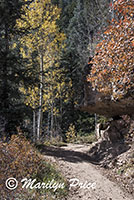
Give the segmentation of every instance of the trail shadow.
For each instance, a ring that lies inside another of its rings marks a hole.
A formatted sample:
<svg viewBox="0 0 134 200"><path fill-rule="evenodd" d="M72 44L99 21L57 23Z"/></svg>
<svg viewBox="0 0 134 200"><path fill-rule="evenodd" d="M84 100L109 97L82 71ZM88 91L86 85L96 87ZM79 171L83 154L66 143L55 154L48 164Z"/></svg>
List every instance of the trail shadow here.
<svg viewBox="0 0 134 200"><path fill-rule="evenodd" d="M103 141L99 143L95 143L97 144L91 148L89 146L89 151L85 153L68 149L63 148L59 147L50 147L43 145L41 145L39 149L42 154L55 157L68 162L75 163L82 162L86 162L91 163L95 165L100 165L105 167L114 159L119 155L125 152L129 149L128 145L122 143L110 144L109 142ZM77 146L76 149L78 149Z"/></svg>
<svg viewBox="0 0 134 200"><path fill-rule="evenodd" d="M106 167L107 167L108 163L109 164L113 159L115 163L117 160L116 161L116 157L119 155L129 150L130 148L126 143L125 145L124 141L117 142L113 144L108 141L100 141L102 142L98 142L89 150L88 154L91 158L93 160L100 164L101 166Z"/></svg>
<svg viewBox="0 0 134 200"><path fill-rule="evenodd" d="M94 164L98 164L97 163L93 161L91 157L85 153L80 152L66 149L55 147L42 146L42 148L40 150L41 153L46 155L55 157L65 161L73 163L84 162L89 162Z"/></svg>

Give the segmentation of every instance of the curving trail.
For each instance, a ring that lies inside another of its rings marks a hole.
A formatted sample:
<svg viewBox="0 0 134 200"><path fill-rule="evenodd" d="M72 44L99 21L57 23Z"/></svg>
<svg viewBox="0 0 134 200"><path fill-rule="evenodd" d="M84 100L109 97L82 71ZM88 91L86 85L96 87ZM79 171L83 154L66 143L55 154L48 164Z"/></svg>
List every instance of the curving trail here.
<svg viewBox="0 0 134 200"><path fill-rule="evenodd" d="M75 187L75 185L71 187L67 200L133 200L134 198L130 195L122 190L117 184L112 182L109 180L103 175L101 173L95 166L91 160L86 153L90 148L91 147L87 145L69 144L65 147L55 148L57 147L48 147L44 149L45 159L46 157L50 160L57 163L61 172L62 172L69 182L71 178L72 179L78 179L76 180L75 180L74 184L78 184ZM73 181L71 181L70 184L73 184Z"/></svg>

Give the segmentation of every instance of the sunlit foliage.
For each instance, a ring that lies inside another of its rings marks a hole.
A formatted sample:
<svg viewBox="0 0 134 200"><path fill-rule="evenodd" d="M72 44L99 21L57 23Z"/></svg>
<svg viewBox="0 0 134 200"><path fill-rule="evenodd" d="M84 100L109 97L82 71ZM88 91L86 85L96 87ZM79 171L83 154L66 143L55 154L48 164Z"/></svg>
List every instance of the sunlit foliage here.
<svg viewBox="0 0 134 200"><path fill-rule="evenodd" d="M30 177L34 174L36 174L38 170L41 163L41 159L40 157L31 145L29 141L28 141L22 136L17 136L13 135L9 143L6 143L0 142L0 197L3 199L15 199L16 196L17 198L17 194L26 195L28 195L27 191L23 190L21 184L21 180L26 177ZM7 189L5 184L7 179L13 177L19 182L18 186L15 190L11 190Z"/></svg>
<svg viewBox="0 0 134 200"><path fill-rule="evenodd" d="M133 67L134 59L134 36L133 29L134 23L133 19L134 15L134 4L133 0L119 0L114 3L114 13L115 17L112 21L110 25L105 32L104 39L101 43L99 43L96 49L96 53L93 60L93 65L91 73L87 80L92 82L92 86L99 91L111 95L112 99L117 99L122 97L130 91L134 86L134 65Z"/></svg>

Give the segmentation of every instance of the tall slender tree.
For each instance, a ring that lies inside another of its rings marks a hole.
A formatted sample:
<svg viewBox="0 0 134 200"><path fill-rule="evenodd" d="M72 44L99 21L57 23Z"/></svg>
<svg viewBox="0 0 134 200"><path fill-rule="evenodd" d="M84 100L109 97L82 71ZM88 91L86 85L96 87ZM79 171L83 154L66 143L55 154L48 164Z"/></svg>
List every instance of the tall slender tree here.
<svg viewBox="0 0 134 200"><path fill-rule="evenodd" d="M19 29L25 29L29 28L28 34L21 38L21 45L23 45L22 51L23 57L28 57L32 61L32 55L35 51L36 55L36 58L38 64L36 70L39 76L39 84L35 88L36 94L36 98L33 100L39 103L37 104L36 110L38 109L37 132L37 139L39 139L42 131L43 109L47 104L44 100L44 92L48 93L48 99L52 98L48 101L51 102L51 127L53 127L53 108L54 110L53 92L51 96L52 89L51 88L53 84L54 84L53 79L54 81L53 73L55 73L55 69L59 67L54 63L57 63L60 57L60 50L63 46L62 47L62 43L65 38L64 34L60 33L58 28L56 24L57 19L59 19L60 10L56 6L52 5L51 0L43 0L39 1L37 0L33 2L28 6L23 7L24 14L21 19L17 21L17 25ZM30 97L33 99L32 92ZM34 101L32 104L36 105ZM47 83L49 87L46 87ZM51 89L48 91L47 88ZM29 102L31 103L31 98ZM35 123L35 116L34 121ZM35 127L34 130L35 132Z"/></svg>

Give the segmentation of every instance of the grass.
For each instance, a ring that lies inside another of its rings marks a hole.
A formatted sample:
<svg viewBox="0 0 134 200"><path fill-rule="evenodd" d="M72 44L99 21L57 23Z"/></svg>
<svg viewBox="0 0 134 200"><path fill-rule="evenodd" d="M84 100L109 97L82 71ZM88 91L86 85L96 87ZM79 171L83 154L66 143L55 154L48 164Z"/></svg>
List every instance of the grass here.
<svg viewBox="0 0 134 200"><path fill-rule="evenodd" d="M60 200L67 196L68 192L68 186L67 182L60 172L56 169L56 166L52 165L52 164L45 161L43 161L39 168L38 172L33 177L33 179L36 179L38 183L39 182L44 183L48 183L54 180L54 182L64 184L64 188L60 188L55 191L53 190L55 189L42 189L36 191L41 195L39 196L45 197L46 200L52 199L51 200L55 199Z"/></svg>
<svg viewBox="0 0 134 200"><path fill-rule="evenodd" d="M41 195L39 196L43 196L43 200L45 196L45 200L54 200L52 199L60 200L67 196L69 188L68 190L68 187L67 180L65 179L58 169L58 167L52 163L48 162L49 161L42 160L42 162L40 165L37 173L33 175L33 179L35 179L38 181L36 182L46 183L50 182L53 180L55 181L53 182L64 184L64 188L62 190L61 188L54 191L54 189L42 189L36 191ZM61 141L57 141L57 139L55 138L50 139L52 140L46 140L43 144L41 143L36 144L35 147L40 155L41 150L47 146L59 146L57 147L68 145L66 144L65 144Z"/></svg>
<svg viewBox="0 0 134 200"><path fill-rule="evenodd" d="M67 146L67 143L63 142L61 137L58 136L54 137L44 138L44 142L39 143L35 143L37 144L35 145L37 149L42 149L43 146L54 146L58 147Z"/></svg>
<svg viewBox="0 0 134 200"><path fill-rule="evenodd" d="M91 134L80 136L79 134L76 138L76 142L74 143L83 144L91 144L96 141L96 137L94 133L91 133Z"/></svg>
<svg viewBox="0 0 134 200"><path fill-rule="evenodd" d="M31 176L30 176L28 180L30 179L33 181L35 178L36 180L36 182L32 185L34 186L39 183L45 183L45 184L49 183L53 180L54 180L53 183L55 182L57 184L64 184L62 189L61 187L54 191L54 188L42 189L44 188L38 189L39 188L35 189L26 189L27 191L27 196L24 195L26 194L18 194L17 199L15 197L15 200L52 200L59 200L63 199L67 196L69 189L68 185L66 180L62 175L57 169L57 167L48 162L47 162L44 160L43 159L41 163L39 163L39 167L36 173Z"/></svg>
<svg viewBox="0 0 134 200"><path fill-rule="evenodd" d="M67 143L65 143L61 141L57 141L57 140L53 138L50 140L46 140L44 143L44 145L49 146L57 146L58 147L67 146Z"/></svg>

